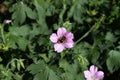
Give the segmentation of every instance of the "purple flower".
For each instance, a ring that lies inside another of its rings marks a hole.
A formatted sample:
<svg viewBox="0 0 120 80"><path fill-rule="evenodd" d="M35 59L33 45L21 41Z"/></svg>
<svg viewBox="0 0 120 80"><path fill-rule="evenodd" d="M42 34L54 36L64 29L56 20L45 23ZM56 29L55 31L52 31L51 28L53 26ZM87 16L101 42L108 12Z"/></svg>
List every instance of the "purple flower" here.
<svg viewBox="0 0 120 80"><path fill-rule="evenodd" d="M90 70L88 70L84 71L84 75L86 79L87 80L99 80L103 79L104 75L105 74L101 71L98 71L98 68L96 66L92 65L91 67L90 65Z"/></svg>
<svg viewBox="0 0 120 80"><path fill-rule="evenodd" d="M72 48L74 43L73 40L74 36L71 32L67 32L65 28L63 27L62 27L58 29L57 32L58 33L53 33L50 37L50 39L54 44L55 42L54 47L55 51L59 52L57 53L61 52L66 48Z"/></svg>
<svg viewBox="0 0 120 80"><path fill-rule="evenodd" d="M7 24L11 23L11 20L5 20L6 25Z"/></svg>

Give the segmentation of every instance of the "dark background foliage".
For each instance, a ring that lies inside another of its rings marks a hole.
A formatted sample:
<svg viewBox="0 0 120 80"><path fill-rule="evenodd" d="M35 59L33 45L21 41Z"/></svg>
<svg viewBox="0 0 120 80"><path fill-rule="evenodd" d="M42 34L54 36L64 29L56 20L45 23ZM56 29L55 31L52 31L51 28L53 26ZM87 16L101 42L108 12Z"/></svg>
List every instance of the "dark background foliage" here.
<svg viewBox="0 0 120 80"><path fill-rule="evenodd" d="M103 80L120 80L120 72L119 74L120 66L120 10L120 0L0 0L0 80L85 80L84 76L83 71L89 69L89 65L96 65L100 70L104 71L105 76ZM74 35L74 40L75 44L72 49L67 49L60 53L56 53L53 48L53 44L49 40L50 35L54 32L60 27L64 26L70 33L71 31ZM9 19L13 21L9 24L5 24L5 20Z"/></svg>

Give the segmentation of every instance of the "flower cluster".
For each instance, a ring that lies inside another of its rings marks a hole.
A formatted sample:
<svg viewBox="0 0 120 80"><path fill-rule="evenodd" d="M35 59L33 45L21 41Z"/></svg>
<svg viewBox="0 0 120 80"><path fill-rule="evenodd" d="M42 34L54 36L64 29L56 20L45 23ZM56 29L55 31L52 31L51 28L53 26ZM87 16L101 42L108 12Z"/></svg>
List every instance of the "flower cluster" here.
<svg viewBox="0 0 120 80"><path fill-rule="evenodd" d="M55 42L54 47L55 51L59 52L57 53L61 52L66 48L72 48L74 43L73 39L74 37L74 36L71 32L67 32L67 30L63 27L62 27L58 29L57 32L58 33L53 33L50 37L50 39L54 44Z"/></svg>
<svg viewBox="0 0 120 80"><path fill-rule="evenodd" d="M98 71L98 68L96 66L92 65L90 68L90 70L88 70L84 71L84 75L86 79L87 80L99 80L103 79L104 75L105 74L101 71Z"/></svg>
<svg viewBox="0 0 120 80"><path fill-rule="evenodd" d="M59 28L57 31L57 33L55 33L51 34L50 38L51 42L55 43L54 44L54 47L55 51L59 52L57 53L61 52L66 48L72 48L74 44L73 38L74 40L74 36L71 32L67 32L67 30L63 27ZM90 70L88 70L84 71L84 75L86 79L87 80L99 80L103 79L104 75L105 74L101 71L98 71L98 68L96 66L92 65L91 67L90 65Z"/></svg>

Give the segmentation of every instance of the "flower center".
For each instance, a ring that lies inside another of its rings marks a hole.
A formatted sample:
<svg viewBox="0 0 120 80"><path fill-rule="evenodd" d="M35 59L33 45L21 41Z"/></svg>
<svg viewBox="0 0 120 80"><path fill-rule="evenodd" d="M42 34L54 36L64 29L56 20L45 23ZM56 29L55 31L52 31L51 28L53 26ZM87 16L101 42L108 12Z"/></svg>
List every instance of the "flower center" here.
<svg viewBox="0 0 120 80"><path fill-rule="evenodd" d="M67 37L63 36L59 38L58 43L62 43L65 42L66 38Z"/></svg>

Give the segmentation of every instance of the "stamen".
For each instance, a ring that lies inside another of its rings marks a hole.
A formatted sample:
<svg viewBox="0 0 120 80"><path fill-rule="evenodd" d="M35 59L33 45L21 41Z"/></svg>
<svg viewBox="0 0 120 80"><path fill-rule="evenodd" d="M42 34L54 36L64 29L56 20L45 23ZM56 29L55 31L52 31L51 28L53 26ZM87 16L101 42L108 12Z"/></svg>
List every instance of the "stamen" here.
<svg viewBox="0 0 120 80"><path fill-rule="evenodd" d="M61 37L60 37L58 41L58 43L62 43L65 42L66 38L65 36Z"/></svg>

